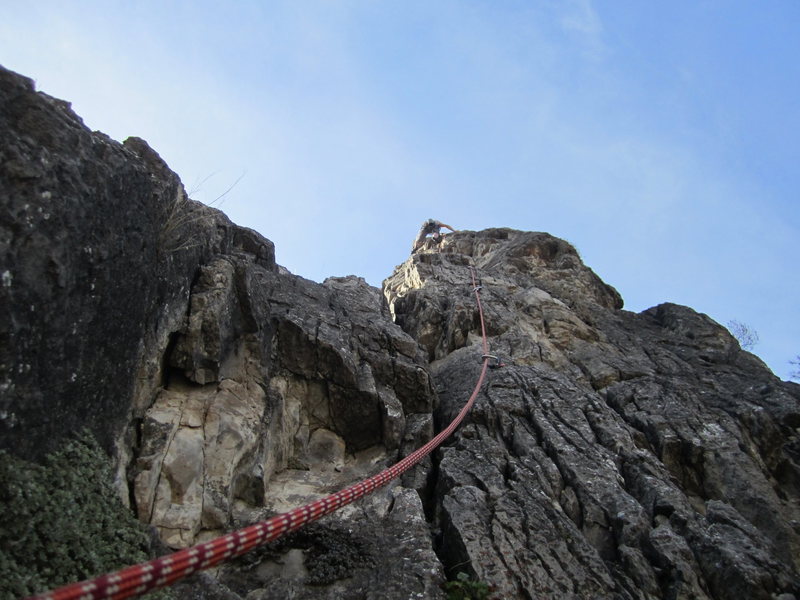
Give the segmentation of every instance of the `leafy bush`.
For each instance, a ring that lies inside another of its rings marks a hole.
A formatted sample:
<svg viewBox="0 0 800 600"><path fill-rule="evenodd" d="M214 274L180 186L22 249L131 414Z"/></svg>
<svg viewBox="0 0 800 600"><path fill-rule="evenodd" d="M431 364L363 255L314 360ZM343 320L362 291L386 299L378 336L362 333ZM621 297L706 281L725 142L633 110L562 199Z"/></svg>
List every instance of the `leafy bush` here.
<svg viewBox="0 0 800 600"><path fill-rule="evenodd" d="M443 587L447 594L447 600L489 600L490 596L490 589L488 585L482 582L471 580L468 574L459 571L456 580L445 583Z"/></svg>
<svg viewBox="0 0 800 600"><path fill-rule="evenodd" d="M83 434L46 458L42 465L30 463L0 451L0 583L0 600L19 598L92 577L147 560L150 544L146 530L121 503L113 487L110 461L90 434Z"/></svg>

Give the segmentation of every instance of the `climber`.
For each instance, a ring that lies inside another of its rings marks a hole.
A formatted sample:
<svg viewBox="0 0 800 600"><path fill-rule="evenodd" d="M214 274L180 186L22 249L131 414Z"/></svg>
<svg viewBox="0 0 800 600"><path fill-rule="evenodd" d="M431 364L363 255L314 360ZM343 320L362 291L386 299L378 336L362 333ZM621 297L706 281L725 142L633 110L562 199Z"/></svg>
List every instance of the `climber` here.
<svg viewBox="0 0 800 600"><path fill-rule="evenodd" d="M427 236L431 235L434 240L438 243L441 237L440 230L442 228L448 229L452 232L456 232L452 227L434 219L428 219L423 224L416 238L412 248L412 254L418 250L423 244Z"/></svg>

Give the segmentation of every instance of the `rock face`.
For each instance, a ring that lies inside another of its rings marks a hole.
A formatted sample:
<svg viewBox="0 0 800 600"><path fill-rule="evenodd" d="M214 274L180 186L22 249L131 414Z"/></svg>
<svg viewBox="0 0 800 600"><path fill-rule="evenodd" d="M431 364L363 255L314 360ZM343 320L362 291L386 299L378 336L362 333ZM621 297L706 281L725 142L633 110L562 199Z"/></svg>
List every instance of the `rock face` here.
<svg viewBox="0 0 800 600"><path fill-rule="evenodd" d="M223 214L188 199L178 178L143 140L131 138L121 145L101 134L89 132L65 102L34 92L32 81L0 68L0 267L0 302L5 314L0 326L0 446L26 458L40 459L73 432L87 426L109 451L132 421L150 404L165 375L161 361L173 333L183 325L192 281L198 268L218 254L238 254L267 269L275 269L273 244L247 229L234 226Z"/></svg>
<svg viewBox="0 0 800 600"><path fill-rule="evenodd" d="M352 275L315 284L278 267L271 242L187 197L179 179L144 141L132 137L123 144L87 130L65 103L34 91L31 81L0 68L0 300L7 313L0 325L0 468L38 462L86 428L110 456L122 500L168 549L185 547L339 490L398 460L445 427L470 395L481 366L480 322L473 295L473 272L480 282L491 351L504 365L492 370L467 421L431 458L386 487L314 525L174 588L177 598L446 598L445 580L466 576L489 585L495 598L654 599L800 599L800 386L780 381L721 326L686 307L664 304L639 314L623 311L620 295L585 266L570 244L546 234L499 229L451 234L413 255L384 282L383 294ZM25 491L0 484L0 501L22 505ZM0 529L0 549L11 542Z"/></svg>
<svg viewBox="0 0 800 600"><path fill-rule="evenodd" d="M204 537L220 535L238 518L246 520L250 510L267 505L277 507L283 495L317 477L326 488L347 473L351 478L384 459L394 457L405 439L407 419L426 422L428 436L432 430L432 388L417 345L385 316L381 317L380 293L359 278L328 279L322 286L291 275L240 264L226 256L203 267L191 295L191 306L186 327L177 336L168 360L173 373L143 417L143 445L136 464L135 498L140 518L157 526L165 542L172 547L185 547ZM281 491L268 489L273 473L280 473Z"/></svg>
<svg viewBox="0 0 800 600"><path fill-rule="evenodd" d="M1 328L0 449L36 462L82 429L88 429L114 459L120 494L142 521L152 525L166 547L184 547L344 487L385 467L432 435L434 394L423 351L390 319L380 292L357 277L332 278L319 285L288 273L275 264L273 245L255 232L233 225L222 213L189 200L179 180L142 140L132 138L121 144L86 129L67 104L34 91L31 80L0 69L0 186L2 305L8 311ZM335 541L334 548L364 545L366 556L304 569L284 577L296 598L307 581L325 581L329 598L351 595L393 572L391 583L383 587L437 596L444 573L433 551L418 492L394 484L364 503L326 519L316 538ZM281 588L280 567L264 567L246 577L250 590ZM410 487L425 485L423 469L405 477ZM416 569L397 569L409 555L418 561ZM235 573L226 572L226 582L241 590ZM0 500L17 492L0 488ZM271 558L283 562L283 553L272 551ZM317 586L305 594L322 598ZM315 543L304 540L303 547L313 552Z"/></svg>
<svg viewBox="0 0 800 600"><path fill-rule="evenodd" d="M501 598L800 598L800 469L800 386L778 381L755 356L743 351L725 328L686 307L664 304L635 315L621 309L620 296L585 267L571 245L546 234L493 229L449 235L441 245L409 258L383 285L396 321L419 340L428 353L440 401L436 423L446 423L460 407L478 373L482 349L475 343L478 321L468 285L472 265L480 275L491 348L506 365L494 370L467 423L440 453L429 508L437 532L437 552L448 571L461 570L492 584Z"/></svg>

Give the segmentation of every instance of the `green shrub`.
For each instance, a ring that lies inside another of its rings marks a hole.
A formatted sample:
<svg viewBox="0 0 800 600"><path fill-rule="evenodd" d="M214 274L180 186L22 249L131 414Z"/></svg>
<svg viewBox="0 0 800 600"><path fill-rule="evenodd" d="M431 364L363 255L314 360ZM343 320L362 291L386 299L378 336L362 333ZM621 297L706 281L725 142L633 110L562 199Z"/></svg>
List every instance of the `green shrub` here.
<svg viewBox="0 0 800 600"><path fill-rule="evenodd" d="M488 585L482 582L471 580L468 574L459 571L456 580L445 583L443 587L447 594L447 600L488 600L490 597L490 589Z"/></svg>
<svg viewBox="0 0 800 600"><path fill-rule="evenodd" d="M0 450L0 599L4 600L26 596L85 579L147 560L149 556L150 542L146 530L121 503L113 488L110 460L90 434L83 434L46 458L42 465L32 464Z"/></svg>

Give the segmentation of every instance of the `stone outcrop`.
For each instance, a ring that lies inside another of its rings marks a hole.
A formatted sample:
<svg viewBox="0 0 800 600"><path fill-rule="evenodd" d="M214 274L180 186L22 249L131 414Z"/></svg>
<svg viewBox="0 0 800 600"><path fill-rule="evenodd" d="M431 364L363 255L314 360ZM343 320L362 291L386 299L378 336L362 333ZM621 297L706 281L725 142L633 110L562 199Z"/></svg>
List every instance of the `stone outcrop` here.
<svg viewBox="0 0 800 600"><path fill-rule="evenodd" d="M800 599L800 386L781 381L711 318L684 307L666 303L638 314L625 311L619 294L585 266L571 244L547 234L498 229L452 234L410 256L377 290L355 276L310 282L276 265L271 242L187 197L178 178L145 142L134 137L121 144L86 128L66 103L35 92L31 81L0 68L0 302L7 312L0 325L0 466L7 474L42 461L85 428L108 454L122 502L154 533L153 552L185 547L342 489L405 456L450 422L470 394L481 367L480 323L471 277L479 278L491 351L503 365L492 369L468 419L440 449L394 483L310 527L175 587L177 598L446 598L445 581L464 576L488 584L495 598L656 599ZM69 563L69 555L37 520L25 534ZM27 505L25 483L0 482L2 508ZM81 532L80 519L114 512L95 506L90 515L76 502L69 510L71 531ZM12 546L5 530L0 527L0 549ZM36 585L66 583L45 577L44 567ZM30 516L3 513L5 524ZM70 487L61 483L58 498L70 498ZM37 502L48 502L37 477ZM59 572L83 572L65 563Z"/></svg>
<svg viewBox="0 0 800 600"><path fill-rule="evenodd" d="M256 233L233 225L223 214L188 199L178 178L143 140L131 137L122 145L99 133L90 132L64 102L34 91L32 81L0 68L0 254L2 261L0 300L5 315L0 324L0 446L26 458L39 459L79 428L88 427L109 452L119 441L131 421L149 406L164 377L161 361L173 332L182 327L197 266L220 254L239 254L268 269L276 269L273 245Z"/></svg>
<svg viewBox="0 0 800 600"><path fill-rule="evenodd" d="M0 429L0 447L20 460L39 461L81 430L88 430L113 458L119 494L144 523L151 524L167 548L180 548L344 487L387 466L432 435L434 394L424 355L414 340L391 321L380 292L357 277L332 278L320 285L293 275L275 265L273 244L252 231L232 224L221 212L189 200L178 178L145 142L134 137L121 144L87 129L66 103L35 92L30 80L0 68L0 188L2 304L7 313L0 330ZM407 475L407 489L396 483L355 508L341 511L321 524L317 538L350 548L356 536L370 541L363 561L340 559L335 570L322 560L319 574L308 568L279 577L279 567L261 569L248 585L270 589L307 587L305 581L327 581L329 597L342 597L394 572L389 588L437 595L444 575L428 535L407 535L427 527L416 487L425 485L424 469ZM419 561L415 569L398 569L410 555ZM75 520L91 517L72 506ZM49 536L44 522L34 535ZM17 492L0 488L0 500ZM225 579L238 590L235 573ZM364 565L385 565L377 573ZM181 593L197 594L191 585Z"/></svg>
<svg viewBox="0 0 800 600"><path fill-rule="evenodd" d="M440 454L429 508L437 533L437 551L448 571L462 570L493 585L501 598L792 598L800 594L800 476L800 385L778 381L756 357L742 350L728 331L706 316L679 305L663 304L636 315L623 310L619 295L585 267L571 245L546 234L496 229L449 235L442 244L410 257L383 285L397 322L419 339L428 352L439 397L438 423L447 423L459 409L479 371L482 351L476 340L479 324L469 284L472 265L480 276L491 349L506 365L493 371L468 420Z"/></svg>
<svg viewBox="0 0 800 600"><path fill-rule="evenodd" d="M364 468L393 457L404 442L407 420L427 422L419 435L431 435L432 388L418 346L385 316L381 317L381 293L356 277L330 279L321 285L290 275L240 264L226 256L203 267L191 295L191 306L185 330L177 334L168 359L172 375L143 417L142 446L136 465L135 499L140 518L157 526L168 545L182 548L210 535L220 535L253 507L280 506L279 497L316 479L326 487L354 479ZM284 492L268 491L275 472Z"/></svg>

